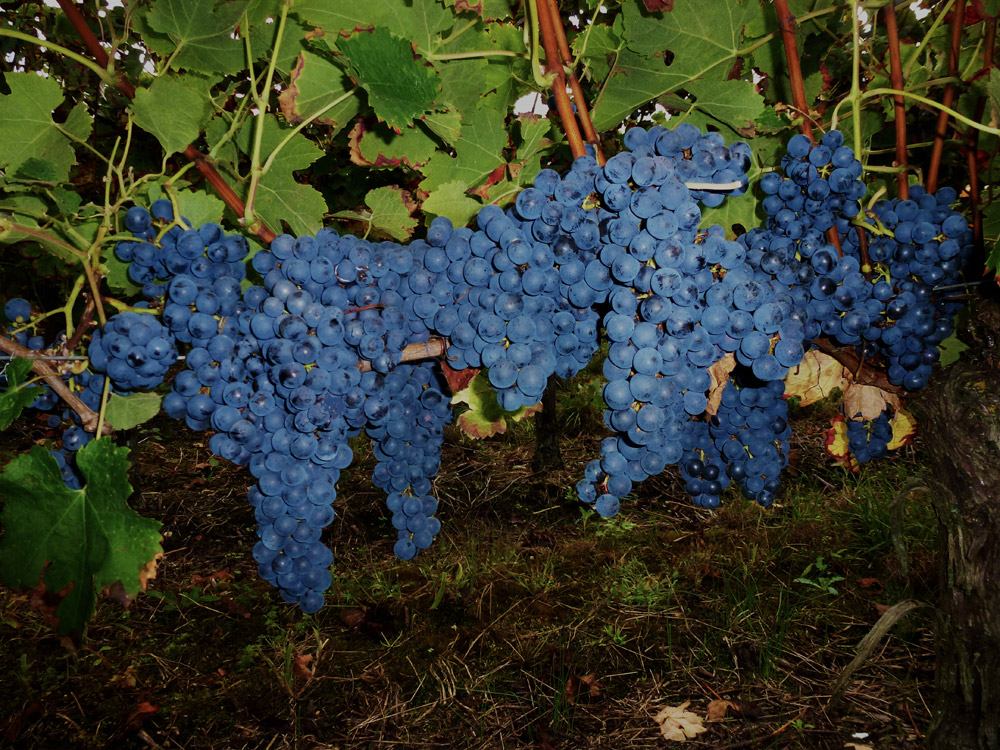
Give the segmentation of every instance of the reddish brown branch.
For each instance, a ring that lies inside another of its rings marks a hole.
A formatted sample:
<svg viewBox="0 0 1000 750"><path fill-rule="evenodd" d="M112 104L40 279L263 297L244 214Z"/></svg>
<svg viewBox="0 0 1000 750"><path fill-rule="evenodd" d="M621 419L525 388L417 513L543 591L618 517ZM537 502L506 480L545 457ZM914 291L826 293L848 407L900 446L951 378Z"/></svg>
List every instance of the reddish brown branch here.
<svg viewBox="0 0 1000 750"><path fill-rule="evenodd" d="M854 374L854 382L863 385L872 385L891 393L903 393L906 389L890 383L885 372L874 368L850 349L846 349L838 346L825 337L820 337L814 343L817 349L833 358Z"/></svg>
<svg viewBox="0 0 1000 750"><path fill-rule="evenodd" d="M948 121L949 117L946 111L940 110L935 130L935 138L926 178L926 189L930 194L936 190L944 144L948 131ZM957 0L952 12L951 29L951 35L948 60L948 77L953 79L957 76L962 32L964 26L965 0ZM946 84L941 103L946 107L951 107L955 96L955 85L950 81Z"/></svg>
<svg viewBox="0 0 1000 750"><path fill-rule="evenodd" d="M576 158L586 155L584 141L573 111L573 105L566 90L567 86L566 77L561 63L555 29L556 24L562 26L557 10L554 19L548 1L538 2L537 9L542 40L546 58L546 70L548 74L553 75L552 90L555 101L572 154Z"/></svg>
<svg viewBox="0 0 1000 750"><path fill-rule="evenodd" d="M556 0L543 0L549 8L549 13L552 20L561 61L572 93L573 99L577 106L577 114L586 140L594 147L597 160L599 164L605 164L605 159L600 144L600 139L590 117L588 105L579 80L573 68L573 58L567 40L563 23L558 8Z"/></svg>
<svg viewBox="0 0 1000 750"><path fill-rule="evenodd" d="M980 205L979 162L978 158L979 144L979 130L975 128L967 128L965 142L969 175L969 198L972 217L972 225L975 246L979 249L984 247L982 220ZM988 72L993 66L993 48L995 43L997 22L996 17L991 17L986 20L983 57L984 63L984 70ZM973 119L980 123L985 112L986 96L979 96L977 101Z"/></svg>
<svg viewBox="0 0 1000 750"><path fill-rule="evenodd" d="M37 353L4 336L0 336L0 350L14 356L27 358L32 360L32 370L43 378L46 383L80 418L83 429L89 432L95 432L98 424L99 415L88 407L78 396L71 391L55 368L45 360L37 359ZM102 434L109 434L114 430L105 422Z"/></svg>
<svg viewBox="0 0 1000 750"><path fill-rule="evenodd" d="M94 324L93 317L96 311L96 305L93 297L88 297L86 303L84 310L71 338L61 347L61 351L67 354L72 353L76 348L83 336Z"/></svg>
<svg viewBox="0 0 1000 750"><path fill-rule="evenodd" d="M797 23L789 8L787 0L775 0L774 2L785 51L787 70L790 77L793 106L801 115L800 131L813 141L813 136L801 67L800 58L797 47L796 34Z"/></svg>
<svg viewBox="0 0 1000 750"><path fill-rule="evenodd" d="M872 268L869 253L867 235L863 226L855 226L854 228L857 233L859 252L861 259L861 269L863 274L870 279Z"/></svg>
<svg viewBox="0 0 1000 750"><path fill-rule="evenodd" d="M895 165L904 169L897 174L898 194L900 199L908 199L908 177L907 173L908 161L906 125L906 112L903 95L894 95L894 117L896 154ZM897 90L903 90L904 86L896 12L894 6L891 2L882 11L888 39L892 87Z"/></svg>
<svg viewBox="0 0 1000 750"><path fill-rule="evenodd" d="M224 202L240 217L244 216L246 207L243 201L215 168L211 162L192 145L188 145L182 154L193 163L202 175L217 192ZM59 5L97 63L105 68L109 67L109 57L97 38L72 0L57 0ZM266 243L272 242L276 235L258 218L250 229ZM115 71L116 86L129 100L135 97L135 86Z"/></svg>

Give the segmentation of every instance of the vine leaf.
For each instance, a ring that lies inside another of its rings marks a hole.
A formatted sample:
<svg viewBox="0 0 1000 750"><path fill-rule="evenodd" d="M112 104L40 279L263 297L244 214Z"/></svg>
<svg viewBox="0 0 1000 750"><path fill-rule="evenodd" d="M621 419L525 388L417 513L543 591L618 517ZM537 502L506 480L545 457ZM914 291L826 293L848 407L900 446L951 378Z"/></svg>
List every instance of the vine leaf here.
<svg viewBox="0 0 1000 750"><path fill-rule="evenodd" d="M283 220L295 235L313 234L320 229L327 206L322 194L314 188L296 181L293 172L305 169L323 155L323 151L299 132L276 155L270 168L260 180L254 204L254 210L271 228L279 229ZM274 117L269 115L265 122L262 140L262 153L270 154L291 129L282 127ZM240 146L244 153L250 153L250 128L243 128L238 137Z"/></svg>
<svg viewBox="0 0 1000 750"><path fill-rule="evenodd" d="M324 106L346 93L351 86L343 70L326 57L307 50L300 53L294 66L290 72L287 86L278 98L283 115L291 122L300 122ZM330 136L341 129L359 113L360 103L358 96L352 96L327 111L314 121L331 127Z"/></svg>
<svg viewBox="0 0 1000 750"><path fill-rule="evenodd" d="M369 219L370 224L373 229L382 231L398 241L403 241L409 238L417 224L416 220L411 216L412 200L408 200L408 193L395 186L384 186L371 191L366 195L365 202L371 211Z"/></svg>
<svg viewBox="0 0 1000 750"><path fill-rule="evenodd" d="M423 54L432 53L439 47L439 35L453 26L456 20L454 14L434 0L404 3L400 2L349 3L326 0L300 0L294 4L294 12L307 23L321 28L331 37L338 35L346 36L358 30L383 27L392 33L413 42Z"/></svg>
<svg viewBox="0 0 1000 750"><path fill-rule="evenodd" d="M833 358L813 348L805 354L800 364L790 369L785 379L785 397L799 396L801 406L808 406L832 395L835 389L846 390L851 381L850 371Z"/></svg>
<svg viewBox="0 0 1000 750"><path fill-rule="evenodd" d="M32 361L27 358L16 357L8 362L2 373L7 382L6 390L0 394L0 431L6 430L20 415L24 408L28 407L45 390L40 386L27 386L23 385L25 379L32 370Z"/></svg>
<svg viewBox="0 0 1000 750"><path fill-rule="evenodd" d="M32 72L6 74L5 81L10 91L8 95L0 97L0 132L4 133L0 141L0 167L7 170L8 175L13 175L30 160L29 169L36 172L44 167L54 182L65 181L76 160L70 135L83 140L89 136L93 121L83 104L75 106L64 124L54 123L52 112L64 102L61 85L53 78L43 78Z"/></svg>
<svg viewBox="0 0 1000 750"><path fill-rule="evenodd" d="M165 76L156 78L150 87L137 89L131 108L135 116L135 123L140 127L157 138L168 155L184 149L190 143L195 141L213 113L212 105L206 90L193 87L189 82L200 80L191 76L177 77Z"/></svg>
<svg viewBox="0 0 1000 750"><path fill-rule="evenodd" d="M0 476L0 492L6 501L1 518L7 534L0 544L0 577L9 587L28 588L40 587L49 595L58 594L60 601L55 611L60 633L81 636L94 610L98 592L118 584L127 597L134 597L152 574L151 567L162 553L159 521L141 517L125 503L132 490L127 480L128 450L114 446L109 437L90 442L77 453L77 465L86 482L82 490L71 490L63 483L57 461L40 445L12 461Z"/></svg>
<svg viewBox="0 0 1000 750"><path fill-rule="evenodd" d="M834 459L834 463L842 466L853 472L860 471L860 465L850 450L846 419L841 413L831 419L831 426L827 431L825 441L825 447L828 454Z"/></svg>
<svg viewBox="0 0 1000 750"><path fill-rule="evenodd" d="M620 50L593 108L592 117L597 130L612 128L641 105L669 93L684 89L699 99L716 104L735 93L737 85L748 91L737 96L735 107L711 114L739 127L754 119L763 109L763 98L754 101L752 81L726 81L739 50L745 24L760 12L758 4L733 0L706 0L699 3L681 3L670 13L650 14L637 3L624 3L622 32L627 49Z"/></svg>
<svg viewBox="0 0 1000 750"><path fill-rule="evenodd" d="M455 393L452 398L452 404L466 403L470 408L458 416L457 423L463 432L473 438L481 439L505 433L508 425L507 420L519 421L541 410L541 404L524 407L512 412L505 410L499 405L496 394L489 382L486 371L480 371L472 379L465 389Z"/></svg>
<svg viewBox="0 0 1000 750"><path fill-rule="evenodd" d="M361 32L336 42L336 48L342 54L349 76L367 92L369 103L376 115L388 125L398 131L410 124L413 119L434 108L440 89L440 82L434 70L415 58L410 41L394 35L384 28L376 28L370 32Z"/></svg>
<svg viewBox="0 0 1000 750"><path fill-rule="evenodd" d="M248 0L219 3L215 0L156 0L144 21L155 34L145 34L144 38L149 48L163 56L173 55L173 67L207 73L236 74L245 67L245 55L243 42L232 34L248 5Z"/></svg>
<svg viewBox="0 0 1000 750"><path fill-rule="evenodd" d="M466 226L482 207L482 203L470 197L466 192L464 183L457 181L451 181L439 186L423 203L422 210L426 213L436 216L444 216L451 220L454 226Z"/></svg>
<svg viewBox="0 0 1000 750"><path fill-rule="evenodd" d="M379 168L396 168L402 166L417 170L430 160L437 148L435 140L419 125L404 128L399 134L384 124L360 119L350 133L349 140L351 161L358 165Z"/></svg>
<svg viewBox="0 0 1000 750"><path fill-rule="evenodd" d="M503 118L497 117L494 111L484 108L467 114L461 128L460 135L454 146L455 157L443 152L436 153L423 170L425 177L420 187L429 193L445 183L457 181L465 185L466 189L479 185L499 166L504 165L503 150L508 145L508 137Z"/></svg>
<svg viewBox="0 0 1000 750"><path fill-rule="evenodd" d="M124 430L133 428L150 420L159 413L162 397L156 393L148 392L140 392L125 396L118 394L112 394L108 401L106 412L106 418L109 424L116 430Z"/></svg>
<svg viewBox="0 0 1000 750"><path fill-rule="evenodd" d="M892 438L887 445L887 450L896 450L912 443L915 436L918 431L918 423L912 414L904 408L898 407L890 422L892 429Z"/></svg>

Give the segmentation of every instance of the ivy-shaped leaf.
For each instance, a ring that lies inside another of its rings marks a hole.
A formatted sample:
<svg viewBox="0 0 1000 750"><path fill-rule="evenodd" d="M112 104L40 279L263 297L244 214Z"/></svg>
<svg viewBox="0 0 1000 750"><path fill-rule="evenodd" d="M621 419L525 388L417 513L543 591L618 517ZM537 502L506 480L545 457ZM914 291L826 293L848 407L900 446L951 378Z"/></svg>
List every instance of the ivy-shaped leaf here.
<svg viewBox="0 0 1000 750"><path fill-rule="evenodd" d="M145 22L155 34L147 34L145 40L150 49L164 56L173 56L172 64L176 68L208 73L234 74L245 68L244 43L232 34L248 5L247 0L235 0L221 3L216 0L156 0L145 16Z"/></svg>
<svg viewBox="0 0 1000 750"><path fill-rule="evenodd" d="M136 124L157 138L168 155L181 150L197 139L214 111L204 85L205 81L193 76L165 76L156 78L150 87L137 89L135 97L131 104Z"/></svg>
<svg viewBox="0 0 1000 750"><path fill-rule="evenodd" d="M462 137L454 144L455 156L442 152L437 152L424 169L425 178L420 187L429 192L448 182L459 182L468 189L479 185L499 166L504 165L503 150L508 144L508 135L503 119L496 116L496 112L488 109L482 109L467 113L460 132Z"/></svg>
<svg viewBox="0 0 1000 750"><path fill-rule="evenodd" d="M418 222L411 216L412 203L400 188L393 186L386 186L370 191L364 201L371 211L368 220L372 229L388 235L394 239L401 242L409 238Z"/></svg>
<svg viewBox="0 0 1000 750"><path fill-rule="evenodd" d="M357 165L379 168L396 168L404 166L417 170L429 161L437 149L437 142L419 123L403 129L398 133L383 124L359 120L351 132L349 139L351 161Z"/></svg>
<svg viewBox="0 0 1000 750"><path fill-rule="evenodd" d="M292 8L295 14L309 24L323 29L329 37L346 36L356 31L384 27L394 34L413 43L422 54L427 55L438 50L441 33L448 30L457 22L454 14L446 9L436 0L416 0L412 2L331 2L327 0L298 0Z"/></svg>
<svg viewBox="0 0 1000 750"><path fill-rule="evenodd" d="M112 394L108 401L106 412L106 418L109 424L116 430L122 430L131 429L150 420L159 413L162 397L156 393L148 392L138 392L126 396L118 394Z"/></svg>
<svg viewBox="0 0 1000 750"><path fill-rule="evenodd" d="M411 123L413 119L434 108L440 89L440 82L434 70L415 58L409 41L394 35L384 28L376 28L370 32L363 31L337 41L336 46L343 56L349 76L367 92L369 103L377 116L391 127L400 130Z"/></svg>
<svg viewBox="0 0 1000 750"><path fill-rule="evenodd" d="M422 211L432 216L444 216L451 220L454 226L466 226L482 207L482 203L472 198L466 193L464 184L458 181L452 181L439 186L422 204Z"/></svg>
<svg viewBox="0 0 1000 750"><path fill-rule="evenodd" d="M42 162L47 163L49 172L55 182L65 181L76 159L71 139L67 133L79 138L88 137L93 120L82 105L75 107L66 123L56 124L51 114L63 103L64 97L59 82L53 78L44 78L32 72L6 74L5 81L11 93L0 97L0 165L12 176L28 161L32 159L36 172Z"/></svg>
<svg viewBox="0 0 1000 750"><path fill-rule="evenodd" d="M82 490L71 490L64 484L56 459L40 445L12 461L0 476L0 491L5 501L1 518L7 533L0 545L0 577L9 587L24 588L43 586L46 591L62 598L55 612L61 633L81 635L94 610L97 593L119 583L127 596L134 597L143 587L151 566L162 552L159 521L141 517L125 503L132 491L127 479L128 449L116 447L109 437L89 442L77 454L77 465L86 482Z"/></svg>
<svg viewBox="0 0 1000 750"><path fill-rule="evenodd" d="M342 68L334 64L328 57L307 50L300 53L289 75L287 86L278 99L283 114L290 122L300 122L328 104L344 95L351 88L350 82ZM360 107L359 95L350 97L328 110L314 121L332 127L331 136L358 115Z"/></svg>

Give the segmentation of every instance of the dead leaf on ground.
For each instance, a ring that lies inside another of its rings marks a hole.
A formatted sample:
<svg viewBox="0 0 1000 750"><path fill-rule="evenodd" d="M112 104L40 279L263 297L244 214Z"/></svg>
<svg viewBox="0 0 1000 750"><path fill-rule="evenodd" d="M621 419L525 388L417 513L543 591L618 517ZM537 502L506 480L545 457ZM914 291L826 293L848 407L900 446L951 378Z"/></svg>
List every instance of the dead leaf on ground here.
<svg viewBox="0 0 1000 750"><path fill-rule="evenodd" d="M653 720L659 725L661 733L665 739L680 742L693 738L708 730L703 725L701 717L685 709L690 705L690 701L686 701L678 706L668 706L660 710Z"/></svg>
<svg viewBox="0 0 1000 750"><path fill-rule="evenodd" d="M140 728L144 720L155 714L158 710L158 706L154 705L147 701L143 701L136 706L130 714L126 721L126 729L131 731Z"/></svg>
<svg viewBox="0 0 1000 750"><path fill-rule="evenodd" d="M740 709L739 705L730 701L721 699L709 701L707 708L706 721L710 722L719 721L726 717L727 713L730 709L735 713L739 713Z"/></svg>
<svg viewBox="0 0 1000 750"><path fill-rule="evenodd" d="M591 673L578 677L572 674L567 681L565 687L565 695L567 702L571 705L575 705L582 700L592 700L600 698L600 690L601 684L597 679L595 674Z"/></svg>
<svg viewBox="0 0 1000 750"><path fill-rule="evenodd" d="M300 654L294 659L292 667L295 680L305 683L309 682L312 678L314 674L314 670L309 667L314 658L311 654Z"/></svg>
<svg viewBox="0 0 1000 750"><path fill-rule="evenodd" d="M850 742L845 744L845 748L851 750L875 750L872 746L866 744L862 744Z"/></svg>

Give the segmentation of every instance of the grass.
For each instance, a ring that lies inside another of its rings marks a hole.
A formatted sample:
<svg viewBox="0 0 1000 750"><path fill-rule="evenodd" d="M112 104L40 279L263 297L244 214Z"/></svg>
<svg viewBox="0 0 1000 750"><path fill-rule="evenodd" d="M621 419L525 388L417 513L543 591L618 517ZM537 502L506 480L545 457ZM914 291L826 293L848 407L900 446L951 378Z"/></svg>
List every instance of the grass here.
<svg viewBox="0 0 1000 750"><path fill-rule="evenodd" d="M0 735L14 748L223 748L662 748L652 716L662 707L687 702L703 717L710 701L724 699L738 706L690 747L843 748L860 731L876 747L917 748L927 722L933 658L927 612L916 612L892 632L872 662L859 672L836 716L824 710L830 687L883 607L907 597L932 598L934 523L927 505L912 503L905 526L913 565L903 577L889 536L891 501L907 478L922 471L913 448L852 476L829 464L822 453L822 423L805 410L796 418L796 453L779 504L767 511L728 492L716 513L694 508L682 497L680 477L671 471L639 485L616 519L602 520L563 494L596 451L602 434L591 422L593 394L572 393L584 428L564 440L566 471L543 477L530 474L531 433L521 429L480 445L450 432L437 488L444 530L433 548L409 564L394 559L383 499L370 483L372 456L362 440L356 443L359 465L341 479L337 517L325 538L336 554L327 606L316 616L303 616L257 577L251 556L254 522L244 499L248 474L225 464L211 465L205 446L168 420L155 423L160 439L138 442L135 456L143 490L132 500L139 511L163 521L168 554L150 591L127 610L103 600L84 648L68 652L21 594L0 593L0 659L9 666L0 696Z"/></svg>

